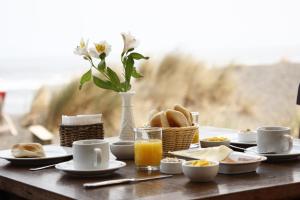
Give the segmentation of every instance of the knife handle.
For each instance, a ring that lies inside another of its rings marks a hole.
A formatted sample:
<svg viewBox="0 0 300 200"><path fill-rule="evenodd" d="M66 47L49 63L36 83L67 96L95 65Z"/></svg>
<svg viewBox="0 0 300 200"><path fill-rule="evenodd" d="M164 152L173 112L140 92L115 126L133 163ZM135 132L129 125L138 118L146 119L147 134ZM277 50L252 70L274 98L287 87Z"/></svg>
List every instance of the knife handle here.
<svg viewBox="0 0 300 200"><path fill-rule="evenodd" d="M111 180L98 182L90 183L86 183L82 185L86 188L102 187L103 186L114 185L124 183L128 183L133 181L133 179L123 178L125 179L121 179Z"/></svg>

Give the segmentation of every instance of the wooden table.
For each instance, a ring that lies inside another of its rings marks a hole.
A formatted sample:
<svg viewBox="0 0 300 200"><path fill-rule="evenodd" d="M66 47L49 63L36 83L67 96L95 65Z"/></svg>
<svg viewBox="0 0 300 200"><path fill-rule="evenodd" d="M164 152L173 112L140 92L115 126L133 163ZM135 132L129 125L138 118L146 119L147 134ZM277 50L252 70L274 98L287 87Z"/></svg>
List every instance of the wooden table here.
<svg viewBox="0 0 300 200"><path fill-rule="evenodd" d="M187 199L284 199L291 198L300 199L300 159L283 163L264 163L258 168L257 173L252 173L237 175L217 175L215 182L203 183L191 183L184 175L177 175L170 178L137 183L135 184L126 184L93 189L83 189L82 184L86 182L101 181L111 179L134 177L143 177L153 175L157 175L158 172L151 174L136 171L133 161L127 161L127 166L119 170L112 176L104 178L80 178L68 176L60 172L53 168L33 172L28 170L28 167L19 167L10 165L9 162L0 159L0 190L32 200L39 199L53 200L60 199L82 199L86 200L93 199L109 199L113 200L124 199L157 199L164 200ZM227 129L221 130L203 126L200 130L202 138L206 135L225 135L233 140L235 136L232 131ZM108 141L112 142L117 138L107 138ZM300 140L294 140L296 144L300 145Z"/></svg>
<svg viewBox="0 0 300 200"><path fill-rule="evenodd" d="M113 200L122 199L163 199L167 200L176 199L231 199L235 198L250 199L267 199L300 198L300 160L283 163L263 163L259 168L257 173L252 173L237 175L218 175L214 182L204 183L191 183L184 175L177 175L171 178L130 184L117 185L94 189L83 189L82 184L86 182L97 181L127 177L142 177L151 175L144 172L137 172L132 161L127 162L128 166L118 171L112 176L104 178L80 178L67 176L53 168L34 172L28 171L28 167L18 167L10 165L7 161L0 160L0 190L8 192L30 200L41 199L51 200L60 199L82 199L86 200L93 199L109 199ZM154 175L159 172L151 174Z"/></svg>

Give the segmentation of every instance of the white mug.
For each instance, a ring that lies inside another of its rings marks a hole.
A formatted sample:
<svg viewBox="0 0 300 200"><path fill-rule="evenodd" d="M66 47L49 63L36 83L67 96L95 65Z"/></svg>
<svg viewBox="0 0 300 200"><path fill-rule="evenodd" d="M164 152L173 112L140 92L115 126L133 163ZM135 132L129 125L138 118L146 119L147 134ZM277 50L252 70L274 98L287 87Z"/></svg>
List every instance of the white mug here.
<svg viewBox="0 0 300 200"><path fill-rule="evenodd" d="M257 129L257 148L259 153L278 153L278 154L282 153L286 153L290 152L293 146L293 139L290 135L290 128L286 127L261 127Z"/></svg>
<svg viewBox="0 0 300 200"><path fill-rule="evenodd" d="M90 140L81 140L73 142L73 147L72 145L73 153L73 159L74 167L75 169L84 170L90 170L107 168L108 167L109 159L109 143L103 140L99 139L92 139Z"/></svg>

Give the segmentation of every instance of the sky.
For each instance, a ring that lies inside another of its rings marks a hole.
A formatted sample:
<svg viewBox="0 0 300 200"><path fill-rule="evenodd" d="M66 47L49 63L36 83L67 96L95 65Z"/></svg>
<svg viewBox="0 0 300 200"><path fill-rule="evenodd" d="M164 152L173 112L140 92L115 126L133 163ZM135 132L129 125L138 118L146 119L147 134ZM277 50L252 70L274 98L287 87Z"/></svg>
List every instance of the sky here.
<svg viewBox="0 0 300 200"><path fill-rule="evenodd" d="M300 15L299 9L300 1L294 0L172 0L104 0L13 0L0 0L0 22L1 26L0 37L0 60L13 59L29 59L58 57L78 62L72 51L82 37L90 40L90 43L103 40L107 40L112 46L111 60L118 59L122 46L122 39L119 33L129 31L138 38L140 42L139 51L158 58L171 51L177 51L194 55L199 58L211 63L226 63L234 61L244 63L254 63L275 62L283 58L300 62L300 27L299 23Z"/></svg>
<svg viewBox="0 0 300 200"><path fill-rule="evenodd" d="M74 75L79 75L88 69L86 62L81 58L72 53L81 38L89 39L90 43L106 40L112 45L112 51L107 62L118 63L123 45L120 33L129 31L141 42L138 51L148 56L153 60L159 60L167 53L175 51L185 54L190 54L210 66L221 66L229 63L250 64L261 64L278 62L281 58L300 63L300 23L299 0L118 0L0 0L0 90L9 91L4 110L8 112L24 112L24 108L29 109L34 92L23 92L28 90L33 91L46 84L60 84L68 80Z"/></svg>

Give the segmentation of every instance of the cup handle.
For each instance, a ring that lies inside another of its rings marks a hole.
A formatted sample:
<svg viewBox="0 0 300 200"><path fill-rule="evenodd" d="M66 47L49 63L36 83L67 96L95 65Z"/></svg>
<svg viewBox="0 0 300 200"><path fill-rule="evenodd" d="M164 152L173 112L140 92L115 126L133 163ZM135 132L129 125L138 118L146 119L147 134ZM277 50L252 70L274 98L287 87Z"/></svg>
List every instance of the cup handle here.
<svg viewBox="0 0 300 200"><path fill-rule="evenodd" d="M95 167L99 166L101 164L102 156L102 150L99 148L94 148L95 155L95 159L94 166Z"/></svg>
<svg viewBox="0 0 300 200"><path fill-rule="evenodd" d="M293 137L287 134L283 136L286 138L287 138L289 147L288 148L288 152L292 150L293 144Z"/></svg>

